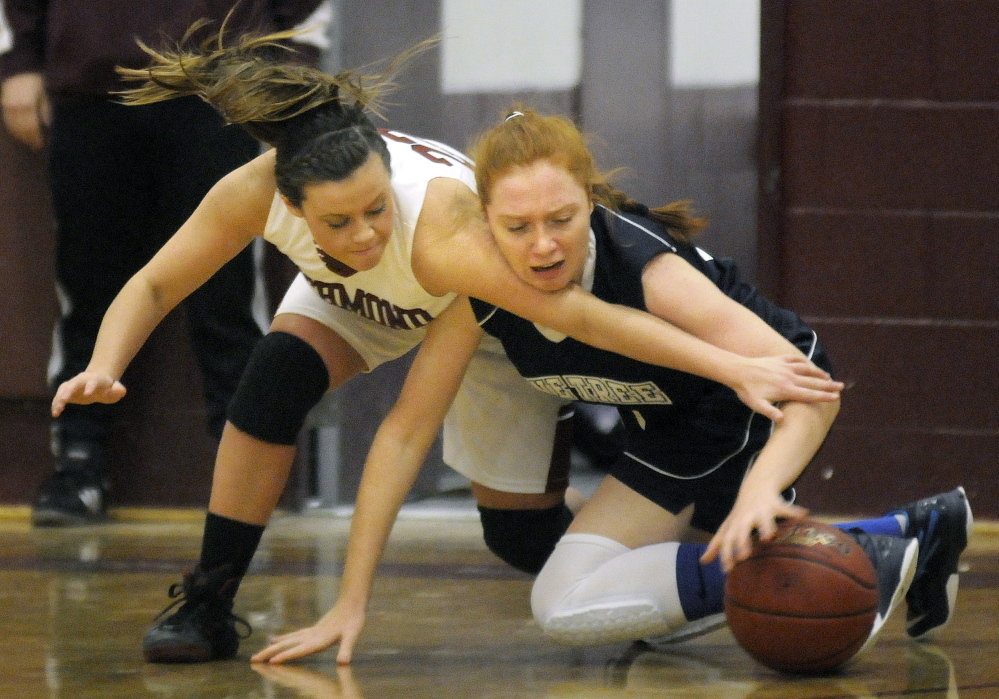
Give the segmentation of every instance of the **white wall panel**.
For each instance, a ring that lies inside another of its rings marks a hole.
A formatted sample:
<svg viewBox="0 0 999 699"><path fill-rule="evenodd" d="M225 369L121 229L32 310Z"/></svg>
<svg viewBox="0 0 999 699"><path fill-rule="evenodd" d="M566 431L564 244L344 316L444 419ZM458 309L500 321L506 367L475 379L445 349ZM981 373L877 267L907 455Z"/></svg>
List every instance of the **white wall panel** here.
<svg viewBox="0 0 999 699"><path fill-rule="evenodd" d="M443 41L441 79L444 94L515 92L529 90L568 90L579 84L581 69L582 0L503 0L444 0L441 4Z"/></svg>
<svg viewBox="0 0 999 699"><path fill-rule="evenodd" d="M759 81L760 32L760 0L672 0L669 67L672 85L676 87L720 87L755 84Z"/></svg>

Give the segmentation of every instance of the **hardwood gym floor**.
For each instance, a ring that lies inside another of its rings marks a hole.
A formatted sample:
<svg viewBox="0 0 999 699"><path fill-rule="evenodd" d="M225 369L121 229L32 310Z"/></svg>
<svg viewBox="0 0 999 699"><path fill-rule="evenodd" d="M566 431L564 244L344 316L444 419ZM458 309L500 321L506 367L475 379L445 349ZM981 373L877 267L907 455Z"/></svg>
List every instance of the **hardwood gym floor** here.
<svg viewBox="0 0 999 699"><path fill-rule="evenodd" d="M271 633L307 624L334 602L349 519L323 515L281 516L274 520L237 599L236 611L255 627L236 660L184 667L144 664L138 647L147 625L167 603L166 589L196 557L200 546L201 513L185 512L165 518L149 512L120 512L113 524L65 530L32 529L23 511L8 512L0 522L0 634L6 647L0 659L0 696L21 699L72 699L145 697L255 699L297 697L320 699L520 698L583 699L703 698L714 699L918 697L922 699L986 699L999 694L999 526L981 522L963 559L963 573L956 617L936 644L913 643L904 634L902 614L890 619L878 645L834 677L789 678L756 665L724 629L677 647L674 653L654 653L626 644L582 650L557 647L544 639L531 619L528 606L530 579L503 565L485 550L475 513L461 509L432 511L409 508L395 530L375 592L365 634L349 668L337 668L331 651L283 667L253 667L247 659Z"/></svg>

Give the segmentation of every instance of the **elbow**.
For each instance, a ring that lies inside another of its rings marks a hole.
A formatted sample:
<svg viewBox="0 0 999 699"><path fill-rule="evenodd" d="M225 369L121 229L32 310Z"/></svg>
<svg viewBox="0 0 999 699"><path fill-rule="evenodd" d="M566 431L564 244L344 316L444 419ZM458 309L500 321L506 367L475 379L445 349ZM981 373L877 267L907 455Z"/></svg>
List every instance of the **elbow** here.
<svg viewBox="0 0 999 699"><path fill-rule="evenodd" d="M166 292L166 287L158 282L156 278L146 273L145 269L140 269L126 284L118 296L134 300L133 305L138 308L145 304L153 313L161 318L167 314L178 302L171 303Z"/></svg>
<svg viewBox="0 0 999 699"><path fill-rule="evenodd" d="M786 417L779 425L798 425L806 428L809 434L826 434L831 428L838 414L840 407L840 398L832 401L806 402L790 402L782 405Z"/></svg>
<svg viewBox="0 0 999 699"><path fill-rule="evenodd" d="M830 425L836 419L841 407L841 399L837 397L834 401L830 401L823 404L824 410L824 414Z"/></svg>
<svg viewBox="0 0 999 699"><path fill-rule="evenodd" d="M828 434L838 414L842 402L837 398L837 400L810 404L812 411L815 427L824 434Z"/></svg>

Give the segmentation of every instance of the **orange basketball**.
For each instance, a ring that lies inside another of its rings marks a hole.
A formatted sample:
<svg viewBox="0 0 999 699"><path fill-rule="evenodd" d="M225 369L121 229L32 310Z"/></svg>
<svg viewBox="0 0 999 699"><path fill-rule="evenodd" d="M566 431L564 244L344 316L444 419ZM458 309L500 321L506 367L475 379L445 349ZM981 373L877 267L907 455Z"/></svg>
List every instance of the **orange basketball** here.
<svg viewBox="0 0 999 699"><path fill-rule="evenodd" d="M752 657L765 666L785 672L808 674L828 671L844 663L855 655L867 639L873 626L878 604L877 578L871 561L855 539L841 529L813 520L787 520L779 523L778 532L771 541L757 544L751 556L737 564L728 575L725 584L725 610L730 628L737 641Z"/></svg>

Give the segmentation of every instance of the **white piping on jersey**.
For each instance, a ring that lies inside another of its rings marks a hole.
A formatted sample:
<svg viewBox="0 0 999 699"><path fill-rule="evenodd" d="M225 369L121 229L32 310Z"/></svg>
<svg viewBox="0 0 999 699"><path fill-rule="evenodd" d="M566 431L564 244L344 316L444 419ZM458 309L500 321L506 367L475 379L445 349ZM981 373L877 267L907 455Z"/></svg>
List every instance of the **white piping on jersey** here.
<svg viewBox="0 0 999 699"><path fill-rule="evenodd" d="M752 420L756 413L751 411L747 422L742 443L731 453L720 460L717 464L705 471L696 475L686 476L678 475L662 469L642 459L627 451L623 452L624 455L641 464L665 476L679 480L694 480L707 476L720 468L726 463L744 450L748 442Z"/></svg>
<svg viewBox="0 0 999 699"><path fill-rule="evenodd" d="M677 251L677 247L659 235L647 228L624 217L619 213L612 210L602 205L598 204L598 206L606 211L611 215L641 230L670 248L671 251L675 253Z"/></svg>
<svg viewBox="0 0 999 699"><path fill-rule="evenodd" d="M482 319L477 323L480 327L489 321L492 317L499 309L499 307L494 305L489 313Z"/></svg>
<svg viewBox="0 0 999 699"><path fill-rule="evenodd" d="M638 228L670 248L672 252L676 253L677 249L675 245L664 239L659 235L645 227L630 220L625 218L618 213L606 208L602 205L597 205L605 209L609 213L629 224ZM712 255L700 247L694 246L695 250L704 261L711 261L714 259Z"/></svg>
<svg viewBox="0 0 999 699"><path fill-rule="evenodd" d="M806 356L810 360L811 360L817 345L817 333L813 330L811 331L812 337L812 341Z"/></svg>

